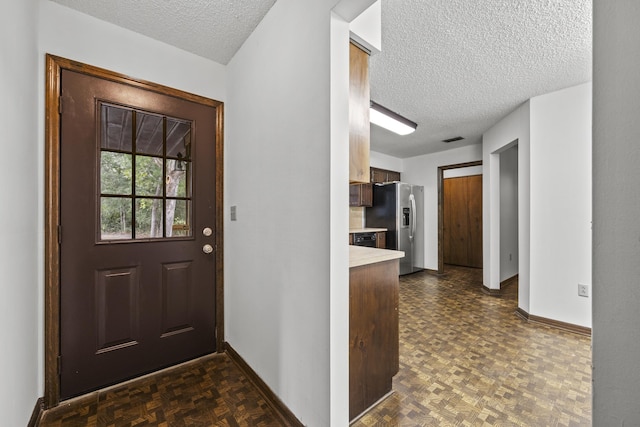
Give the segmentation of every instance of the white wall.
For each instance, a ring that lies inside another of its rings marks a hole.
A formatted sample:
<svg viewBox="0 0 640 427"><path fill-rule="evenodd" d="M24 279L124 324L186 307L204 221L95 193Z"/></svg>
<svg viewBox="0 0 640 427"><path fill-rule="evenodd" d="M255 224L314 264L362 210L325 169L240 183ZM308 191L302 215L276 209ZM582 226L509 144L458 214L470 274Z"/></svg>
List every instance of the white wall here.
<svg viewBox="0 0 640 427"><path fill-rule="evenodd" d="M481 144L476 144L431 154L404 159L403 163L402 180L415 185L422 185L424 189L424 229L425 235L424 268L428 269L437 270L438 266L438 206L437 173L438 167L481 160L482 156L482 148Z"/></svg>
<svg viewBox="0 0 640 427"><path fill-rule="evenodd" d="M350 38L367 49L373 55L381 52L382 48L382 38L381 17L382 17L381 6L382 0L377 0L353 20L349 23L350 33ZM344 19L348 19L345 15Z"/></svg>
<svg viewBox="0 0 640 427"><path fill-rule="evenodd" d="M296 0L279 0L273 7L228 65L228 94L225 149L227 164L226 206L237 206L238 221L232 222L225 216L225 303L227 340L304 424L312 426L348 425L348 250L346 236L348 232L348 72L348 26L339 16L330 14L334 1L300 2Z"/></svg>
<svg viewBox="0 0 640 427"><path fill-rule="evenodd" d="M482 165L472 166L451 169L447 169L443 171L443 179L452 178L470 176L477 175L481 175L483 170Z"/></svg>
<svg viewBox="0 0 640 427"><path fill-rule="evenodd" d="M518 199L519 307L529 314L581 326L591 327L590 298L578 297L577 283L591 284L591 267L589 259L591 244L590 216L591 204L590 192L591 160L591 84L587 83L530 99L483 135L485 177L483 190L484 244L484 284L491 289L498 289L500 280L500 153L518 143Z"/></svg>
<svg viewBox="0 0 640 427"><path fill-rule="evenodd" d="M518 150L517 145L500 153L500 280L501 282L518 274L518 172L517 168L518 164Z"/></svg>
<svg viewBox="0 0 640 427"><path fill-rule="evenodd" d="M593 163L593 411L593 426L640 426L640 378L640 331L638 319L638 306L640 302L640 235L639 231L640 203L638 188L640 181L640 95L640 79L637 71L640 67L640 3L632 0L624 1L594 0L594 4Z"/></svg>
<svg viewBox="0 0 640 427"><path fill-rule="evenodd" d="M226 101L226 67L222 65L134 32L97 19L47 0L40 0L39 43L40 59L44 65L44 54L48 53L64 57L107 69L131 76L221 101Z"/></svg>
<svg viewBox="0 0 640 427"><path fill-rule="evenodd" d="M592 207L591 188L592 165L591 158L591 107L592 103L591 82L531 99L530 190L531 213L530 258L530 314L591 328L591 299L578 296L578 283L591 285L591 211Z"/></svg>
<svg viewBox="0 0 640 427"><path fill-rule="evenodd" d="M372 167L400 172L404 171L403 170L403 161L402 159L391 156L373 151L370 151L370 166Z"/></svg>
<svg viewBox="0 0 640 427"><path fill-rule="evenodd" d="M529 128L530 105L527 101L483 134L483 278L484 286L491 289L499 289L500 285L500 154L518 143L518 255L519 289L518 296L520 308L529 312L529 156L530 133Z"/></svg>
<svg viewBox="0 0 640 427"><path fill-rule="evenodd" d="M37 88L36 82L43 77L37 67L37 36L35 23L37 19L37 2L33 0L17 2L4 2L0 16L0 122L0 129L4 153L0 158L0 167L4 180L0 188L0 223L2 227L2 236L0 240L0 287L2 294L0 301L0 340L2 347L0 354L0 363L2 370L0 377L0 399L2 411L2 424L9 426L23 426L27 424L42 389L39 374L41 360L38 356L42 343L37 333L42 320L40 298L42 294L38 285L43 267L37 263L37 255L41 250L38 240L39 233L42 227L38 220L37 206L41 200L38 195L39 175L37 132L36 122Z"/></svg>

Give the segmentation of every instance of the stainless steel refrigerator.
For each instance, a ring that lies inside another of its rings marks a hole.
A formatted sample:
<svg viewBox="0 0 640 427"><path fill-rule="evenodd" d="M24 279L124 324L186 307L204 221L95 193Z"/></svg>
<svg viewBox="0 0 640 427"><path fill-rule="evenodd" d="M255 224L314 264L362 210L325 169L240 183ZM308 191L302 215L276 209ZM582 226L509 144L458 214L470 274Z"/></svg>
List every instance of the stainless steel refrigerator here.
<svg viewBox="0 0 640 427"><path fill-rule="evenodd" d="M365 223L366 227L387 229L386 239L387 249L405 251L405 256L400 259L400 275L407 274L422 270L424 266L424 187L400 182L390 182L392 183L377 184L373 185L373 206L366 208L366 214Z"/></svg>

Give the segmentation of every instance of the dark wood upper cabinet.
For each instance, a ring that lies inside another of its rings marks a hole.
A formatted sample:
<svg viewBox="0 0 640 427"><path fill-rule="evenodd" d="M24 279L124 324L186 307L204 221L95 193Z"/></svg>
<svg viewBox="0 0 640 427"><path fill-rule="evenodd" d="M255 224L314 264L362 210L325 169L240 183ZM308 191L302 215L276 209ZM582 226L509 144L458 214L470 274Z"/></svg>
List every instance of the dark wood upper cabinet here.
<svg viewBox="0 0 640 427"><path fill-rule="evenodd" d="M369 156L370 144L370 119L369 115L370 101L369 78L369 55L351 42L350 47L350 67L349 106L349 162L350 168L349 183L369 183L369 168L370 160Z"/></svg>
<svg viewBox="0 0 640 427"><path fill-rule="evenodd" d="M377 168L371 167L370 170L370 183L380 183L397 181L401 181L401 173L399 172Z"/></svg>
<svg viewBox="0 0 640 427"><path fill-rule="evenodd" d="M361 206L370 207L373 205L373 193L372 184L350 184L350 207L357 207Z"/></svg>

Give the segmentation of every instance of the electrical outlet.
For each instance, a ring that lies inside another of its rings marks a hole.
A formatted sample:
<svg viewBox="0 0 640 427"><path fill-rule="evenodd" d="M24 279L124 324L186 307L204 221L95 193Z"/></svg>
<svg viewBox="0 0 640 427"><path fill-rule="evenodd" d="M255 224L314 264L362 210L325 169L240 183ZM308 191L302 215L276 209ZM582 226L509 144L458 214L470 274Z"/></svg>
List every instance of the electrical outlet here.
<svg viewBox="0 0 640 427"><path fill-rule="evenodd" d="M589 297L589 286L584 284L578 284L578 295L584 297Z"/></svg>
<svg viewBox="0 0 640 427"><path fill-rule="evenodd" d="M236 221L237 219L237 205L236 207L235 205L230 207L230 220L232 221Z"/></svg>

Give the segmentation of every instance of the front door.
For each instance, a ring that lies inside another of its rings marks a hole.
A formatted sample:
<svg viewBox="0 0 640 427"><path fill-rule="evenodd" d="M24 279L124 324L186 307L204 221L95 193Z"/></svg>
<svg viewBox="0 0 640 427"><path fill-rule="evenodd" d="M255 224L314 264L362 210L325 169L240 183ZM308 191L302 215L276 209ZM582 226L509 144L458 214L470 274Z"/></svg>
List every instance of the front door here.
<svg viewBox="0 0 640 427"><path fill-rule="evenodd" d="M61 73L60 185L60 398L65 399L193 358L216 351L215 322L215 214L215 165L216 112L214 107L65 69Z"/></svg>

